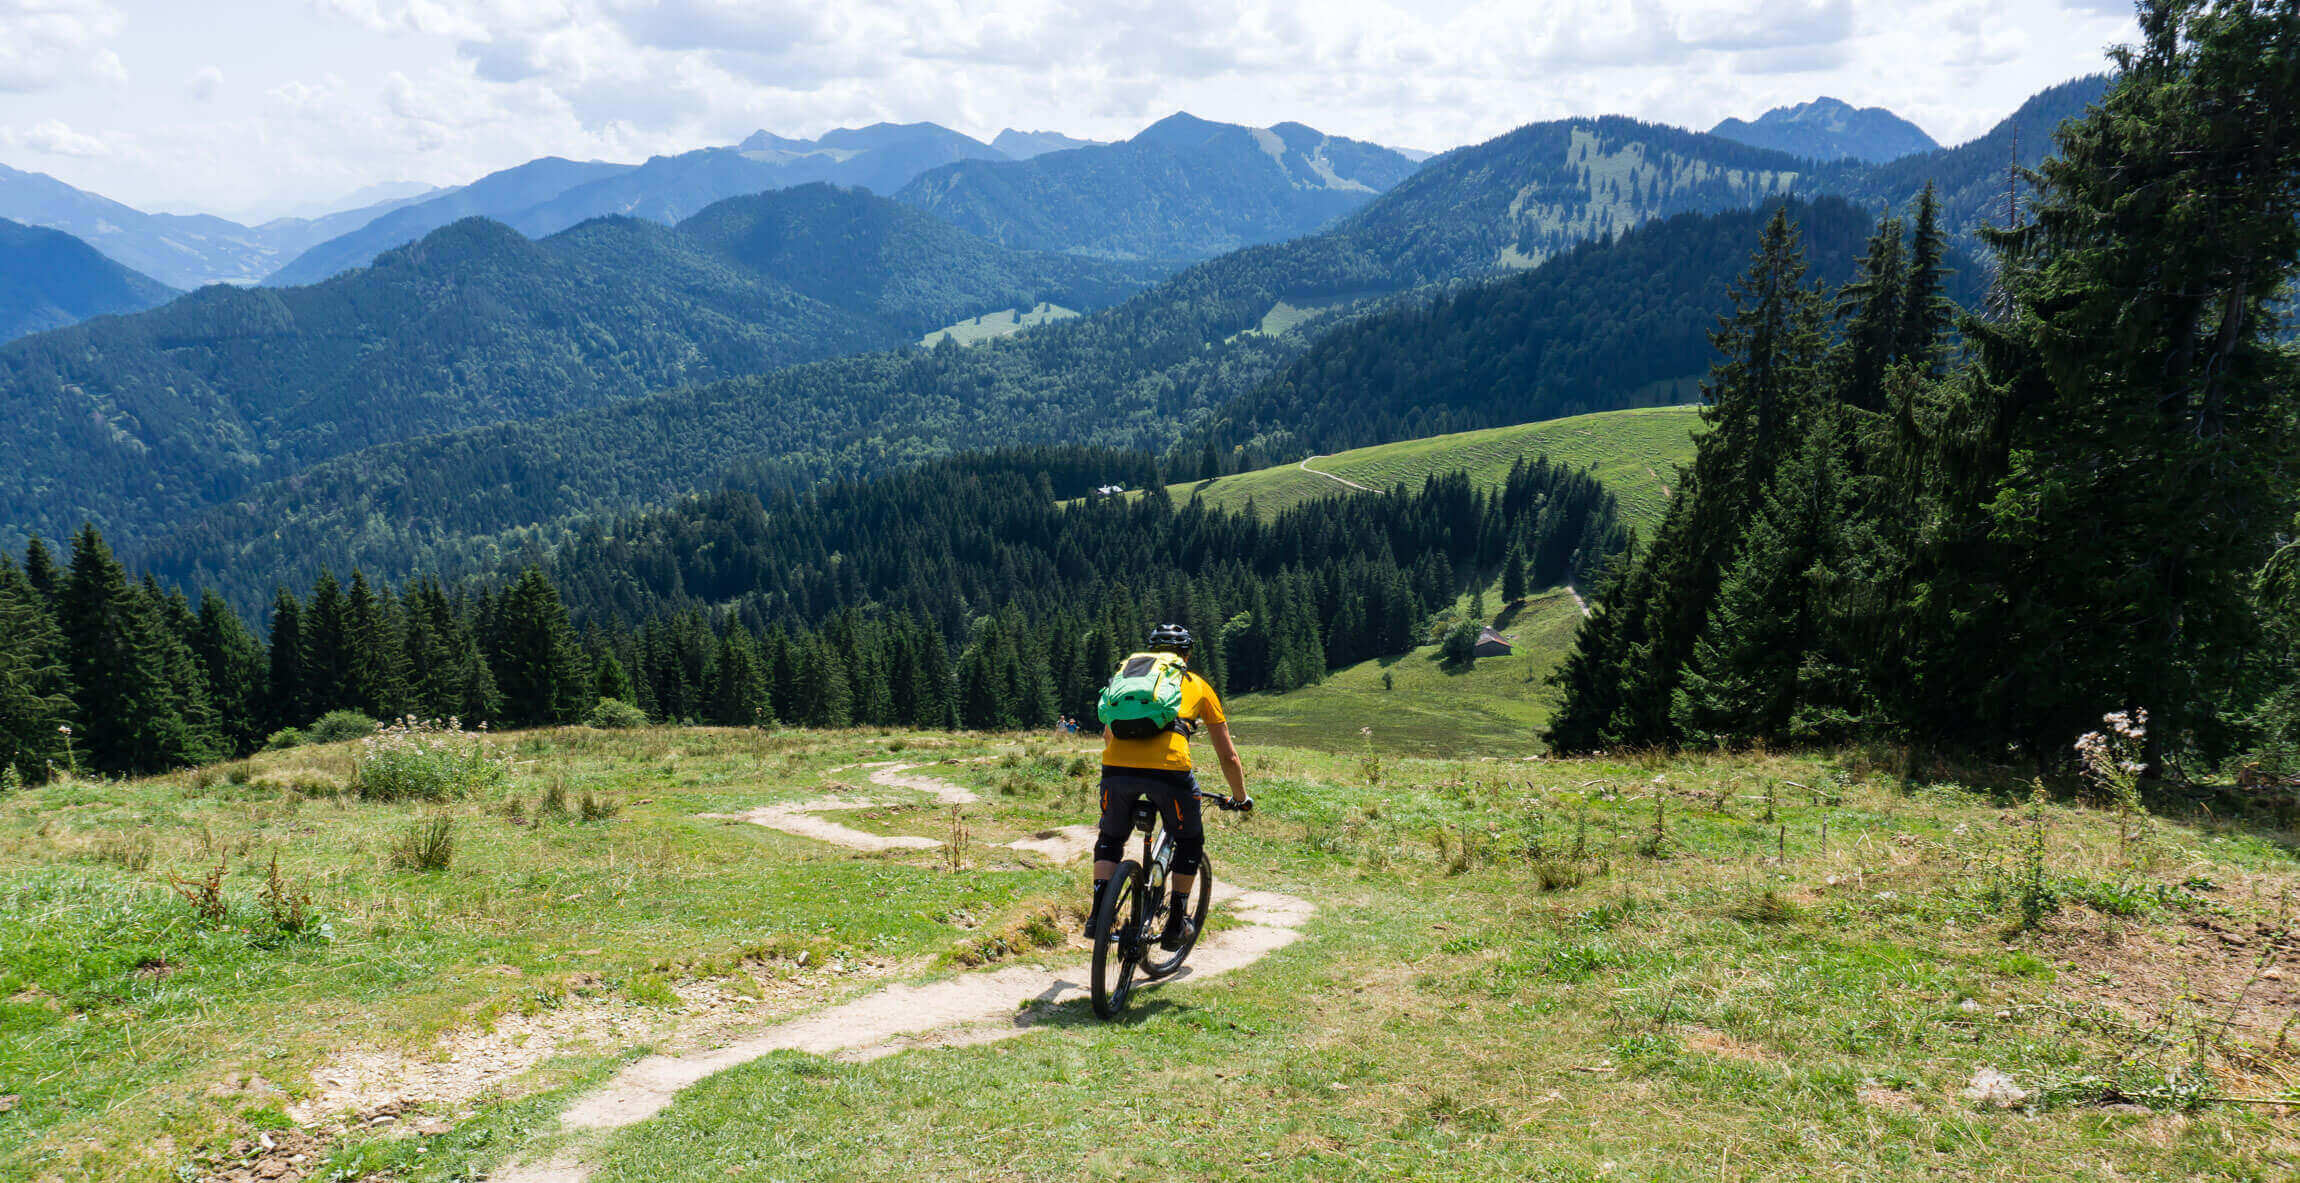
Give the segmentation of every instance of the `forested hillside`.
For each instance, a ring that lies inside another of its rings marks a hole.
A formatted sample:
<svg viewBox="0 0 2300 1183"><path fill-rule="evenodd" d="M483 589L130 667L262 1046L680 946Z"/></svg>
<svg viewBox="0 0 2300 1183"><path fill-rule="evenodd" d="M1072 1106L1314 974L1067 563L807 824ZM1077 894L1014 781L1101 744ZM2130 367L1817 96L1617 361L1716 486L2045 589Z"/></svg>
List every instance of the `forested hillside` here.
<svg viewBox="0 0 2300 1183"><path fill-rule="evenodd" d="M1845 330L1829 333L1830 305L1811 285L1803 241L1784 217L1769 225L1717 336L1722 358L1706 385L1709 427L1653 545L1607 586L1559 678L1566 697L1548 735L1560 750L1679 744L1820 743L1875 736L1954 752L2021 753L2047 768L2067 766L2072 738L2107 725L2131 751L2109 777L2192 776L2246 750L2255 768L2300 769L2300 695L2292 653L2300 623L2291 462L2300 358L2277 340L2274 307L2300 260L2300 129L2287 116L2300 99L2300 31L2287 8L2173 3L2151 10L2152 32L2093 111L2064 127L2018 228L1990 233L2001 276L1988 318L1965 318L1968 349L1948 351L1938 237L1884 224L1836 301Z"/></svg>
<svg viewBox="0 0 2300 1183"><path fill-rule="evenodd" d="M579 721L610 697L670 720L1013 728L1087 712L1112 663L1156 618L1205 622L1195 666L1229 691L1298 688L1335 666L1412 648L1427 614L1472 581L1515 567L1514 579L1556 583L1601 567L1627 544L1613 498L1588 474L1544 463L1519 465L1490 493L1457 473L1387 498L1336 498L1299 505L1272 520L1154 497L1059 503L1060 495L1153 472L1148 455L1069 449L964 456L866 482L833 483L801 495L724 494L588 529L554 560L555 579L536 567L459 594L427 580L393 591L359 573L319 575L308 598L279 591L262 623L268 643L213 593L194 604L148 580L134 583L93 528L75 534L68 566L35 541L19 564L0 552L0 768L31 782L72 767L120 774L249 752L271 733L340 709L521 725Z"/></svg>
<svg viewBox="0 0 2300 1183"><path fill-rule="evenodd" d="M769 379L693 387L530 425L476 429L350 456L241 494L158 537L122 537L121 546L172 576L215 584L246 605L278 577L305 581L323 564L364 564L395 579L415 570L462 571L556 537L580 514L621 510L716 486L733 475L757 485L867 472L968 445L1073 441L1164 448L1225 403L1252 390L1324 332L1417 285L1465 282L1513 271L1535 251L1565 250L1590 235L1624 232L1646 217L1702 208L1743 209L1796 179L1794 159L1697 134L1609 118L1539 125L1435 159L1370 206L1321 235L1239 251L1191 268L1120 307L944 358L889 356L828 362ZM1274 337L1254 332L1281 303L1329 309ZM1651 396L1631 389L1590 392L1583 406L1604 407Z"/></svg>
<svg viewBox="0 0 2300 1183"><path fill-rule="evenodd" d="M174 289L112 261L85 243L64 232L0 219L0 344L24 335L62 327L96 316L134 312L158 305L178 294Z"/></svg>
<svg viewBox="0 0 2300 1183"><path fill-rule="evenodd" d="M1297 123L1251 129L1176 113L1126 141L1008 161L976 160L940 168L918 176L896 198L1009 247L1128 259L1191 260L1307 234L1364 205L1414 171L1414 162L1377 145L1328 136Z"/></svg>
<svg viewBox="0 0 2300 1183"><path fill-rule="evenodd" d="M1748 244L1774 208L1784 208L1801 229L1814 278L1833 287L1850 281L1874 220L1865 212L1840 199L1825 198L1711 215L1686 214L1634 228L1612 242L1584 244L1529 273L1372 316L1331 333L1273 379L1225 407L1174 451L1175 480L1256 468L1306 455L1463 430L1564 417L1636 403L1682 401L1680 391L1716 360L1709 335L1730 283L1745 266ZM1950 293L1966 304L1978 297L1980 277L1970 263L1951 263Z"/></svg>
<svg viewBox="0 0 2300 1183"><path fill-rule="evenodd" d="M699 219L692 233L631 219L601 219L536 243L495 222L474 219L443 229L357 273L305 289L209 289L161 309L21 341L0 350L0 522L57 536L86 520L139 537L264 481L361 447L492 422L517 421L599 406L665 386L764 371L837 353L898 346L958 317L1038 299L1094 308L1131 290L1123 274L1090 261L1009 253L879 198L819 188L745 198Z"/></svg>
<svg viewBox="0 0 2300 1183"><path fill-rule="evenodd" d="M1579 177L1582 167L1540 156L1542 147L1573 151L1573 124L1504 136L1501 149L1460 151L1435 160L1362 213L1322 235L1242 250L1193 267L1118 307L972 349L838 359L762 379L698 386L546 421L473 429L341 457L191 516L162 537L122 538L121 547L168 577L221 588L239 604L253 604L278 577L305 583L323 564L364 565L394 579L417 570L462 571L561 535L570 520L713 487L733 475L756 486L865 473L969 444L1077 442L1165 448L1195 421L1265 380L1332 322L1357 314L1387 292L1492 274L1498 250L1521 232L1505 215L1521 188L1557 170ZM1280 300L1358 302L1288 334L1251 333ZM1707 137L1621 121L1598 121L1625 136L1638 129L1727 160L1767 159L1767 154ZM1670 191L1656 208L1725 197L1733 185L1717 178ZM1606 220L1581 218L1552 237L1599 230ZM1709 176L1713 166L1686 159L1687 175Z"/></svg>
<svg viewBox="0 0 2300 1183"><path fill-rule="evenodd" d="M2111 76L2100 74L2075 79L2040 92L1981 137L1951 148L1905 156L1880 165L1844 169L1824 180L1826 188L1866 202L1876 211L1902 208L1928 183L1936 188L1942 207L1942 224L1953 242L1987 264L1993 260L1982 248L1982 228L2006 223L2008 192L2017 185L2023 204L2034 195L2030 186L2012 175L2015 158L2022 169L2034 169L2056 151L2055 130L2066 120L2080 116L2110 87Z"/></svg>

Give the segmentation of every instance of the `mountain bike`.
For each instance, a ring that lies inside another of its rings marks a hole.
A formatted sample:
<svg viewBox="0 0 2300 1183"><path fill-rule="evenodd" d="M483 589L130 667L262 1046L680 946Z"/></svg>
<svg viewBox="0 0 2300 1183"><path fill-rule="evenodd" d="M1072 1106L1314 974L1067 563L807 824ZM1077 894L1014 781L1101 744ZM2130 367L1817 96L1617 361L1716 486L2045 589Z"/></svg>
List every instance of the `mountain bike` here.
<svg viewBox="0 0 2300 1183"><path fill-rule="evenodd" d="M1112 1019L1126 1007L1138 975L1144 981L1155 981L1177 972L1195 945L1208 913L1213 881L1210 860L1204 860L1197 874L1191 908L1192 931L1180 947L1168 953L1156 944L1170 905L1166 886L1176 846L1172 836L1161 823L1157 805L1146 799L1135 802L1132 828L1143 835L1142 858L1121 861L1097 906L1091 987L1092 1005L1098 1018ZM1195 796L1226 811L1250 810L1253 802L1238 803L1222 795L1195 790Z"/></svg>

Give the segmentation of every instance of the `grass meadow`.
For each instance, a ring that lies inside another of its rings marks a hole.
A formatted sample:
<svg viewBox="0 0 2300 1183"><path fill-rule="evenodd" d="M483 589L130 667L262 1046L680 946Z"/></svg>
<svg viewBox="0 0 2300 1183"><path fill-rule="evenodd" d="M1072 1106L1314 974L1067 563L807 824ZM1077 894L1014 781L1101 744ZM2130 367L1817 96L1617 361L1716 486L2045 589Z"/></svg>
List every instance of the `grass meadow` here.
<svg viewBox="0 0 2300 1183"><path fill-rule="evenodd" d="M1302 896L1318 907L1298 941L1227 977L1151 987L1119 1023L1065 1004L1017 1040L912 1050L861 1063L779 1052L703 1080L650 1120L596 1138L597 1180L851 1179L2290 1179L2300 1167L2300 955L2291 918L2300 850L2291 822L2184 799L2137 817L2072 799L2035 800L2009 771L1926 768L1863 753L1519 759L1524 742L1418 755L1394 721L1372 746L1288 747L1240 701L1256 814L1211 816L1209 846L1223 880ZM573 728L490 738L509 776L437 803L360 797L347 747L303 749L141 781L56 783L0 799L0 1178L164 1180L254 1177L467 1180L558 1138L558 1108L643 1050L709 1046L872 990L1014 963L1075 964L1085 872L998 844L1092 816L1094 748L1053 736ZM964 838L963 848L860 854L712 814L828 796L877 802L841 819L878 832ZM982 795L959 812L866 778L880 761L917 763ZM443 867L416 869L409 843L444 822L452 840Z"/></svg>

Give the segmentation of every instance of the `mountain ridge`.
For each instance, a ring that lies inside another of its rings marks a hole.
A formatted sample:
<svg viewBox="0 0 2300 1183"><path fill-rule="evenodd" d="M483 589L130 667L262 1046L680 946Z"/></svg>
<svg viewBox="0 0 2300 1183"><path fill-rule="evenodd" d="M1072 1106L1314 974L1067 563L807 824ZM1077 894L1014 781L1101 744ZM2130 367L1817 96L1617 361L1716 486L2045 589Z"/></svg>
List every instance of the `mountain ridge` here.
<svg viewBox="0 0 2300 1183"><path fill-rule="evenodd" d="M1192 260L1310 233L1361 206L1414 171L1415 163L1383 147L1325 135L1297 123L1262 129L1213 122L1180 111L1154 122L1129 140L1042 154L1018 161L973 161L943 166L919 175L895 197L989 239L1018 249L1051 250L1105 258Z"/></svg>
<svg viewBox="0 0 2300 1183"><path fill-rule="evenodd" d="M1875 164L1942 147L1927 132L1884 107L1859 108L1826 95L1803 103L1773 108L1752 121L1727 117L1709 130L1710 134L1823 162L1850 159Z"/></svg>
<svg viewBox="0 0 2300 1183"><path fill-rule="evenodd" d="M100 316L141 311L166 302L179 294L176 290L116 262L83 241L63 231L0 219L0 343Z"/></svg>

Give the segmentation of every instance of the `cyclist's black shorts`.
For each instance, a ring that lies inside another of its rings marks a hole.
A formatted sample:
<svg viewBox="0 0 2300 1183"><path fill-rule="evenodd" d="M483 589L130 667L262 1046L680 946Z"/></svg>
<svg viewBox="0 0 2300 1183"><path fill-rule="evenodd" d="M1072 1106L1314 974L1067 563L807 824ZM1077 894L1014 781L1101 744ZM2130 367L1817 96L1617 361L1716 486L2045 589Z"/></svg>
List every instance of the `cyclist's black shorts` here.
<svg viewBox="0 0 2300 1183"><path fill-rule="evenodd" d="M1204 852L1204 829L1192 772L1104 766L1101 781L1101 814L1094 858L1099 862L1117 862L1124 857L1136 800L1147 798L1154 802L1176 845L1171 872L1177 875L1193 875L1201 868Z"/></svg>

